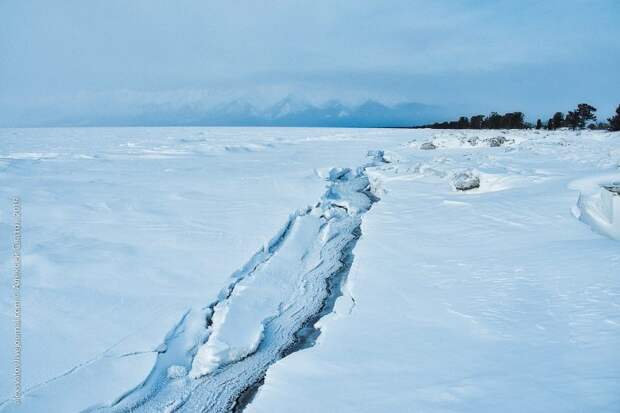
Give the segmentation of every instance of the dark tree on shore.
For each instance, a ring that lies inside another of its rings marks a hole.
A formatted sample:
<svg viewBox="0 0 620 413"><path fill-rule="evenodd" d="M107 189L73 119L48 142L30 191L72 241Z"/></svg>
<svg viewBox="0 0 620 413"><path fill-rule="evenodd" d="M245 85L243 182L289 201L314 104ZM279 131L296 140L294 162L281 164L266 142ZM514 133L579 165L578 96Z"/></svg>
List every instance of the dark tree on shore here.
<svg viewBox="0 0 620 413"><path fill-rule="evenodd" d="M469 129L470 127L470 122L468 117L464 117L464 116L459 118L457 126L458 129Z"/></svg>
<svg viewBox="0 0 620 413"><path fill-rule="evenodd" d="M614 131L620 131L620 104L616 110L616 115L608 119L609 125L609 130Z"/></svg>
<svg viewBox="0 0 620 413"><path fill-rule="evenodd" d="M596 121L596 116L594 113L597 109L590 105L585 103L582 103L578 105L577 109L573 111L569 111L565 119L567 126L574 130L577 129L584 129L588 120Z"/></svg>
<svg viewBox="0 0 620 413"><path fill-rule="evenodd" d="M546 129L548 130L552 130L554 129L553 124L553 120L551 119L550 118L547 122L547 124Z"/></svg>
<svg viewBox="0 0 620 413"><path fill-rule="evenodd" d="M485 120L483 124L483 128L486 129L498 129L502 128L502 116L500 115L496 112L492 112Z"/></svg>
<svg viewBox="0 0 620 413"><path fill-rule="evenodd" d="M521 112L515 112L511 113L506 113L502 118L501 127L507 129L524 129L526 126L524 122L524 114Z"/></svg>
<svg viewBox="0 0 620 413"><path fill-rule="evenodd" d="M536 127L534 127L538 130L542 129L542 123L541 119L538 119L536 123Z"/></svg>
<svg viewBox="0 0 620 413"><path fill-rule="evenodd" d="M470 126L473 129L482 129L485 117L484 115L477 115L471 117Z"/></svg>
<svg viewBox="0 0 620 413"><path fill-rule="evenodd" d="M579 115L577 111L569 111L566 116L565 121L566 125L570 128L574 130L578 128L579 126Z"/></svg>
<svg viewBox="0 0 620 413"><path fill-rule="evenodd" d="M585 103L578 104L577 112L579 119L579 127L584 128L587 121L596 121L597 119L595 113L597 110L596 108L590 105Z"/></svg>
<svg viewBox="0 0 620 413"><path fill-rule="evenodd" d="M556 112L552 118L552 129L556 129L560 128L564 126L564 114L561 112Z"/></svg>

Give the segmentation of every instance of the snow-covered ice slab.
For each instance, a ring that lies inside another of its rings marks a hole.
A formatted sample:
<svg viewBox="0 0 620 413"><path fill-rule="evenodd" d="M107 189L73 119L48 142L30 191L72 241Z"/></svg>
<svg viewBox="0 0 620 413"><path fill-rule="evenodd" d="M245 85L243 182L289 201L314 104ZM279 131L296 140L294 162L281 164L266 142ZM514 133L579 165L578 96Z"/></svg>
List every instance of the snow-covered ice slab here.
<svg viewBox="0 0 620 413"><path fill-rule="evenodd" d="M321 240L321 227L323 223L318 212L302 216L294 220L284 245L273 258L263 264L260 271L256 271L236 285L229 298L217 304L214 309L210 334L207 343L200 348L193 362L190 374L194 379L213 372L216 368L238 360L256 351L264 336L265 324L275 317L279 316L288 296L295 295L303 280L297 280L292 278L301 266L305 272L317 266L321 257L314 243Z"/></svg>

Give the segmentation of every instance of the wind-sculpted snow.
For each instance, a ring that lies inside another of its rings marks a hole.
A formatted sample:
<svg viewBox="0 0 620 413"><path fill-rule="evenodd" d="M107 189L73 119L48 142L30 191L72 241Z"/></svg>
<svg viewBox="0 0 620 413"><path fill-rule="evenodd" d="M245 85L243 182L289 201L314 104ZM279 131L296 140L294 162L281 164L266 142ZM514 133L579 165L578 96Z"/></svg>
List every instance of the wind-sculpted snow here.
<svg viewBox="0 0 620 413"><path fill-rule="evenodd" d="M355 171L347 168L333 168L328 172L328 190L317 205L295 213L279 234L234 275L232 283L220 293L218 300L202 310L189 312L167 336L153 370L144 383L110 406L94 407L89 412L226 412L241 409L250 399L271 364L290 353L313 344L316 336L311 325L328 312L333 305L351 264L352 249L360 235L361 218L377 199L372 193L365 166Z"/></svg>
<svg viewBox="0 0 620 413"><path fill-rule="evenodd" d="M597 175L577 180L571 183L572 187L580 192L578 200L573 210L575 217L591 227L594 231L610 238L620 240L620 194L618 193L620 186L620 173L610 174Z"/></svg>

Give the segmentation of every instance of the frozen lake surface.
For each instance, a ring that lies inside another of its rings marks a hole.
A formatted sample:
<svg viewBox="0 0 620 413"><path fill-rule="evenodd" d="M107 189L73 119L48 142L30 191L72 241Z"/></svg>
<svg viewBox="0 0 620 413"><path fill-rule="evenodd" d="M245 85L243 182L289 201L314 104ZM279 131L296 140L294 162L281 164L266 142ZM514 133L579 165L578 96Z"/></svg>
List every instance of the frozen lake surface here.
<svg viewBox="0 0 620 413"><path fill-rule="evenodd" d="M0 129L0 203L1 257L6 281L12 273L12 195L22 197L22 253L23 405L13 404L13 294L10 282L0 283L0 412L161 411L226 411L244 405L246 412L381 412L390 411L461 412L502 411L618 412L620 403L620 221L611 217L601 186L620 180L620 133L555 131L459 131L290 128L70 128L62 129Z"/></svg>

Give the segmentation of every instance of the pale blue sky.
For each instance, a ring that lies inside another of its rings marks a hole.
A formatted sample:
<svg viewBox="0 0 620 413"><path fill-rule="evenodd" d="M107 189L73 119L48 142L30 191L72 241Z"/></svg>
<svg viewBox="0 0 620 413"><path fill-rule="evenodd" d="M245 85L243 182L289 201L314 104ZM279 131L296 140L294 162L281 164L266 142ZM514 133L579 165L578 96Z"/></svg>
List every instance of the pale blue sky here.
<svg viewBox="0 0 620 413"><path fill-rule="evenodd" d="M582 101L591 102L607 115L620 101L620 0L555 0L539 1L475 0L427 1L291 0L221 1L199 0L40 0L1 0L0 5L0 125L43 124L67 117L89 119L91 123L111 115L121 115L145 106L162 108L199 107L240 97L261 105L290 94L318 102L332 98L354 103L370 98L389 103L411 101L444 106L470 115L476 112L524 110L530 118L569 108Z"/></svg>

